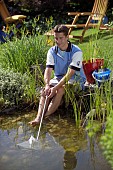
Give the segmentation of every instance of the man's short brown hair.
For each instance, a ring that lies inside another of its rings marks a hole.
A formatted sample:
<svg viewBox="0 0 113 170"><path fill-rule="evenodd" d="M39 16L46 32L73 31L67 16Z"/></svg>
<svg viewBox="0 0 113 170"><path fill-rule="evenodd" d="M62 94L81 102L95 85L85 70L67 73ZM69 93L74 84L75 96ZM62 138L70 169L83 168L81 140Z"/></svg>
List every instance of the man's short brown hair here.
<svg viewBox="0 0 113 170"><path fill-rule="evenodd" d="M56 25L54 28L54 32L57 33L64 33L65 36L69 35L68 34L69 29L64 25Z"/></svg>

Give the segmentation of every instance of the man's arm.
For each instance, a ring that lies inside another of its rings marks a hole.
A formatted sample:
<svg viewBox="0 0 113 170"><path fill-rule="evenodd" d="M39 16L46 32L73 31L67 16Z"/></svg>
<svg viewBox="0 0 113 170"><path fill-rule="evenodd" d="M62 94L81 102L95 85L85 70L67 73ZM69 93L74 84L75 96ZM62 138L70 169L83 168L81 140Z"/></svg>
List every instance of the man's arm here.
<svg viewBox="0 0 113 170"><path fill-rule="evenodd" d="M61 87L67 82L68 82L73 75L74 75L75 71L76 70L74 70L70 68L69 67L68 71L64 77L60 80L58 84L51 88L49 96L50 98L54 96L57 90Z"/></svg>
<svg viewBox="0 0 113 170"><path fill-rule="evenodd" d="M45 85L49 85L49 83L51 78L52 70L54 69L50 68L46 67L48 68L45 69L44 78Z"/></svg>
<svg viewBox="0 0 113 170"><path fill-rule="evenodd" d="M78 71L79 69L79 72L82 65L82 58L83 54L82 51L79 51L75 53L74 54L72 58L72 62L71 62L68 70L66 74L55 87L57 91L57 89L58 89L63 85L70 80L71 77L75 74L76 70Z"/></svg>
<svg viewBox="0 0 113 170"><path fill-rule="evenodd" d="M74 75L75 71L76 70L74 70L70 68L69 68L65 76L60 80L58 84L53 87L56 89L56 90L60 88L62 86L67 82L68 82L73 75Z"/></svg>
<svg viewBox="0 0 113 170"><path fill-rule="evenodd" d="M72 60L72 62L71 62L67 72L65 76L59 81L59 83L52 88L51 89L50 97L52 97L58 89L64 85L65 83L69 81L71 77L75 74L76 70L78 71L79 69L79 72L82 65L82 52L80 51L78 52L77 52L73 55Z"/></svg>
<svg viewBox="0 0 113 170"><path fill-rule="evenodd" d="M44 75L45 89L45 95L47 95L48 97L49 93L50 87L49 83L51 78L52 70L54 69L46 67Z"/></svg>

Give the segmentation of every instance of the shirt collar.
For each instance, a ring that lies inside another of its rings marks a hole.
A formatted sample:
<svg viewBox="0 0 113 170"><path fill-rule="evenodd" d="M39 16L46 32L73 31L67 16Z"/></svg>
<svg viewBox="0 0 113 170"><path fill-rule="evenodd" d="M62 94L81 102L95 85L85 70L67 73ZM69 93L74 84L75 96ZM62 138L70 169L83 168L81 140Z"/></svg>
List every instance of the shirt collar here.
<svg viewBox="0 0 113 170"><path fill-rule="evenodd" d="M66 50L66 52L70 52L72 50L71 47L71 43L72 42L68 41L68 46ZM55 46L55 52L57 55L58 51L58 46Z"/></svg>

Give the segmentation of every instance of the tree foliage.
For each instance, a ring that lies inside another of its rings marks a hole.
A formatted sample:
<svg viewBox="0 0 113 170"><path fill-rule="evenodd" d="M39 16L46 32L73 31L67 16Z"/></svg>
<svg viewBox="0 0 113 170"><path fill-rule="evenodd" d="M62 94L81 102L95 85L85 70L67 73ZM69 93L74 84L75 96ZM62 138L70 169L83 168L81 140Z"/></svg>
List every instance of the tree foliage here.
<svg viewBox="0 0 113 170"><path fill-rule="evenodd" d="M25 13L27 15L31 15L29 16L35 17L39 14L45 14L46 17L54 15L55 12L61 16L62 14L63 16L62 12L75 11L91 11L91 10L93 6L94 0L87 1L87 0L53 0L4 0L7 5L7 6L12 14L16 13L16 10L19 13ZM111 0L109 0L108 5L107 13L108 17L112 19L113 1Z"/></svg>

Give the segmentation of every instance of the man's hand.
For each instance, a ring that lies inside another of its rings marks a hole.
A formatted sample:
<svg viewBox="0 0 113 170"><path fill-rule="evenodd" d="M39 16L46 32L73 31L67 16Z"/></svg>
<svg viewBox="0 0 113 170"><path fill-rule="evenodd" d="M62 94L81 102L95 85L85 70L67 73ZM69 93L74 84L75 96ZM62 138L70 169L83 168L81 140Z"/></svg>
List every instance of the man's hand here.
<svg viewBox="0 0 113 170"><path fill-rule="evenodd" d="M56 94L56 90L55 85L53 88L52 86L49 90L49 94L48 97L51 98Z"/></svg>
<svg viewBox="0 0 113 170"><path fill-rule="evenodd" d="M49 96L50 92L50 86L51 85L47 84L45 86L45 95L48 96Z"/></svg>

